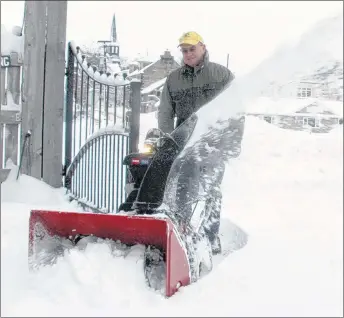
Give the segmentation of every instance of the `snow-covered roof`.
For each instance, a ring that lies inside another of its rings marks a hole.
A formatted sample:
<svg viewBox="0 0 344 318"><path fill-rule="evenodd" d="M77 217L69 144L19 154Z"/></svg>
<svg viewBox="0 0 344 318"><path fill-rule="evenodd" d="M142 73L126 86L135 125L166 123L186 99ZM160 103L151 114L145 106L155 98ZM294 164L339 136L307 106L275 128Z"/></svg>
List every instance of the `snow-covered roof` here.
<svg viewBox="0 0 344 318"><path fill-rule="evenodd" d="M330 111L335 114L341 117L343 117L343 102L341 101L339 101L319 99L318 102L318 107L322 109ZM310 109L311 108L306 109L309 111Z"/></svg>
<svg viewBox="0 0 344 318"><path fill-rule="evenodd" d="M141 94L148 94L156 89L157 89L164 85L166 81L166 77L153 83L147 87L141 90Z"/></svg>
<svg viewBox="0 0 344 318"><path fill-rule="evenodd" d="M133 72L128 74L128 77L132 77L132 76L141 74L140 71L141 70L134 70Z"/></svg>
<svg viewBox="0 0 344 318"><path fill-rule="evenodd" d="M20 36L21 28L17 26L13 27L11 32L7 30L6 29L5 25L1 24L1 55L9 55L9 54L14 52L18 53L21 58L23 57L24 47L24 43L23 36Z"/></svg>
<svg viewBox="0 0 344 318"><path fill-rule="evenodd" d="M153 62L157 60L158 60L158 58L154 56L147 56L149 55L143 56L139 54L138 57L135 58L136 61L141 62Z"/></svg>
<svg viewBox="0 0 344 318"><path fill-rule="evenodd" d="M315 101L312 99L300 99L284 98L274 99L267 97L259 97L252 102L247 108L247 113L256 114L289 114L294 113L310 104Z"/></svg>
<svg viewBox="0 0 344 318"><path fill-rule="evenodd" d="M102 42L103 40L99 40L98 42L97 40L97 45L101 48L102 48L105 46L103 45L108 46L119 46L119 43L118 42L114 42L105 40L103 41L108 41L104 43Z"/></svg>
<svg viewBox="0 0 344 318"><path fill-rule="evenodd" d="M128 74L129 73L129 69L121 69L120 73L127 73Z"/></svg>
<svg viewBox="0 0 344 318"><path fill-rule="evenodd" d="M108 71L109 69L112 74L119 73L121 72L121 70L120 66L116 63L113 64L109 63L107 65Z"/></svg>
<svg viewBox="0 0 344 318"><path fill-rule="evenodd" d="M130 77L136 75L143 74L145 71L146 70L156 63L158 61L156 61L139 70L135 70L131 73L127 75Z"/></svg>
<svg viewBox="0 0 344 318"><path fill-rule="evenodd" d="M117 42L107 42L106 45L113 46L119 46L119 43Z"/></svg>
<svg viewBox="0 0 344 318"><path fill-rule="evenodd" d="M111 56L107 54L108 56L109 61L112 62L120 62L121 61L120 57L116 55L112 56Z"/></svg>
<svg viewBox="0 0 344 318"><path fill-rule="evenodd" d="M302 99L284 98L274 99L266 97L259 97L251 104L247 108L246 112L250 114L282 115L293 115L304 108L308 107L307 111L313 111L313 113L319 113L325 110L329 111L339 116L343 116L343 103L339 101L324 100L313 98ZM312 108L311 105L315 105Z"/></svg>
<svg viewBox="0 0 344 318"><path fill-rule="evenodd" d="M318 85L322 83L323 82L309 79L298 79L296 78L281 85L282 87L289 84L295 84L293 83L300 84L314 84Z"/></svg>
<svg viewBox="0 0 344 318"><path fill-rule="evenodd" d="M131 61L127 64L129 65L133 65L138 66L140 65L138 61Z"/></svg>
<svg viewBox="0 0 344 318"><path fill-rule="evenodd" d="M160 58L155 58L151 63L139 70L136 70L131 73L128 75L129 77L132 76L144 73L144 72L160 60ZM137 59L137 60L129 62L128 64L131 65L139 65L138 61L143 61L143 59ZM174 60L180 67L180 62L174 58Z"/></svg>
<svg viewBox="0 0 344 318"><path fill-rule="evenodd" d="M144 73L145 69L146 70L155 64L158 60L154 62L153 62L150 64L146 66L140 70L139 71L140 73Z"/></svg>

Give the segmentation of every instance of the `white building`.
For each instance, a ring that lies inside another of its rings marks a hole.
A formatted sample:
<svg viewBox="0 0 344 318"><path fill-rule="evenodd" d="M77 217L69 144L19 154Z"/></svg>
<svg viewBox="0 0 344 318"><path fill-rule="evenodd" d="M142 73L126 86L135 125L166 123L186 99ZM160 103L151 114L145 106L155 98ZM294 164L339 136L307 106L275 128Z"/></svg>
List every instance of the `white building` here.
<svg viewBox="0 0 344 318"><path fill-rule="evenodd" d="M320 82L314 81L309 81L303 80L299 81L295 80L291 81L286 84L279 87L277 91L278 97L287 98L297 98L301 99L308 98L316 98L321 96L322 90L322 85Z"/></svg>

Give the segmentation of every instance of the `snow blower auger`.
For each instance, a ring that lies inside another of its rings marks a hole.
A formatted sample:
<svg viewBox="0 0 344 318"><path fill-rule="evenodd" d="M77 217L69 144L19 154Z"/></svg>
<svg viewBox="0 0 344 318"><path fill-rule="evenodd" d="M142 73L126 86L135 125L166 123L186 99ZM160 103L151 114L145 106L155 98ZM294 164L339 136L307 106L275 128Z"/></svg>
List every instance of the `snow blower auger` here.
<svg viewBox="0 0 344 318"><path fill-rule="evenodd" d="M170 134L165 134L154 128L146 135L146 151L130 154L124 159L124 165L128 166L129 177L126 187L126 200L119 206L117 214L83 213L33 210L30 215L29 248L29 264L31 268L54 263L58 257L70 249L78 246L84 238L97 238L113 240L123 248L137 244L145 245L144 264L144 272L147 283L151 288L161 291L169 298L181 287L194 282L212 269L212 252L205 224L214 205L214 193L216 174L214 170L230 155L233 145L233 136L238 130L238 126L229 119L216 124L191 145L186 145L193 134L198 121L197 114L194 114Z"/></svg>

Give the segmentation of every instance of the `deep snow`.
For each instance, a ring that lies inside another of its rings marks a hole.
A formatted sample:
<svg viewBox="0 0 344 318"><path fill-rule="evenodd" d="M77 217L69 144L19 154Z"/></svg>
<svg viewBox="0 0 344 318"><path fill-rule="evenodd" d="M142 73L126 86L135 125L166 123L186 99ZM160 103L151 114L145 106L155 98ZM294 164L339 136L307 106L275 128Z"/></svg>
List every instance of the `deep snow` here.
<svg viewBox="0 0 344 318"><path fill-rule="evenodd" d="M241 156L228 164L223 184L224 202L222 216L225 220L223 224L229 219L241 227L248 235L248 243L244 248L230 255L211 273L196 284L182 288L173 298L167 299L146 287L142 269L142 250L139 246L127 259L113 257L106 244L89 245L85 252L75 251L58 262L55 266L46 268L36 273L29 273L27 257L28 239L28 221L30 210L34 208L45 209L78 210L76 204L67 202L62 189L53 189L40 181L23 175L17 182L15 168L1 189L1 316L229 316L343 316L343 131L342 126L327 134L312 134L281 129L255 118L247 117L247 121ZM155 114L143 114L141 121L142 137L149 128L156 126Z"/></svg>

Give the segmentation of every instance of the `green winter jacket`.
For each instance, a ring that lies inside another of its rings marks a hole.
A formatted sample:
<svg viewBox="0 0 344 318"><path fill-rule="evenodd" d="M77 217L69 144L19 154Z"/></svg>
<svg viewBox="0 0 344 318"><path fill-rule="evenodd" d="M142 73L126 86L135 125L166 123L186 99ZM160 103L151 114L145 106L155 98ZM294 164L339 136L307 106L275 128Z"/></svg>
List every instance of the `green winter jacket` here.
<svg viewBox="0 0 344 318"><path fill-rule="evenodd" d="M170 73L167 78L160 98L160 104L158 112L158 127L167 134L172 131L188 118L189 116L215 97L226 87L230 84L234 77L233 73L225 67L219 64L215 63L209 61L209 55L206 51L203 62L198 66L194 68L184 65ZM177 118L176 127L174 127L174 121L175 117Z"/></svg>

